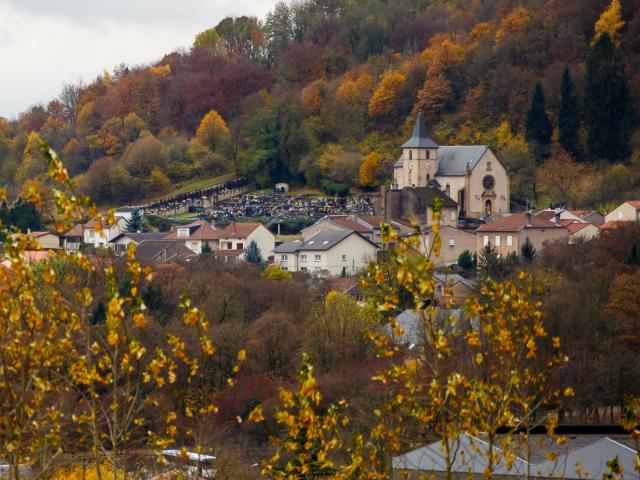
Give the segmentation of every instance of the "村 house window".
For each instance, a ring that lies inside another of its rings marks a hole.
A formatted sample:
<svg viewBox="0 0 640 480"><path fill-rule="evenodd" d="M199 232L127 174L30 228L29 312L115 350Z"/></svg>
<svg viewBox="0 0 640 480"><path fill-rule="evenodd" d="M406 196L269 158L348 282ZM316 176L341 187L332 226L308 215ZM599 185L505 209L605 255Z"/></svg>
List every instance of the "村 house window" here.
<svg viewBox="0 0 640 480"><path fill-rule="evenodd" d="M501 239L500 235L496 235L495 238L495 244L498 248L501 244Z"/></svg>
<svg viewBox="0 0 640 480"><path fill-rule="evenodd" d="M449 246L453 247L454 245L455 247L455 240L454 238L450 238L449 241Z"/></svg>
<svg viewBox="0 0 640 480"><path fill-rule="evenodd" d="M243 250L244 248L244 244L242 243L237 243L237 250Z"/></svg>
<svg viewBox="0 0 640 480"><path fill-rule="evenodd" d="M320 262L321 260L321 255L315 255L315 262Z"/></svg>
<svg viewBox="0 0 640 480"><path fill-rule="evenodd" d="M282 254L281 259L283 262L287 262L288 261L288 257L287 255L283 255Z"/></svg>
<svg viewBox="0 0 640 480"><path fill-rule="evenodd" d="M299 270L303 271L307 271L308 270L307 267L301 267L301 269Z"/></svg>
<svg viewBox="0 0 640 480"><path fill-rule="evenodd" d="M513 244L513 239L512 235L508 235L507 238L507 246L511 247Z"/></svg>
<svg viewBox="0 0 640 480"><path fill-rule="evenodd" d="M180 228L179 230L178 228L178 237L188 237L189 235L189 229L184 228Z"/></svg>
<svg viewBox="0 0 640 480"><path fill-rule="evenodd" d="M307 255L301 255L300 260L300 261L305 262L307 261Z"/></svg>
<svg viewBox="0 0 640 480"><path fill-rule="evenodd" d="M486 234L484 237L483 235L483 246L487 246L489 243L489 238Z"/></svg>

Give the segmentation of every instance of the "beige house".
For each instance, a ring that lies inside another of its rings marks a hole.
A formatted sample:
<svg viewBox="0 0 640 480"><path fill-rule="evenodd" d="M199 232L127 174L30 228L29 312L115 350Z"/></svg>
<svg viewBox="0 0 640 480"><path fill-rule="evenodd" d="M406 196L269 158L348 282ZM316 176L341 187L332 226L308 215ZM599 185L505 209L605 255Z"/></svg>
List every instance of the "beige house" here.
<svg viewBox="0 0 640 480"><path fill-rule="evenodd" d="M437 273L432 276L436 283L435 297L439 305L443 306L449 302L453 303L455 307L462 307L465 303L468 297L476 293L478 284L458 274L445 274Z"/></svg>
<svg viewBox="0 0 640 480"><path fill-rule="evenodd" d="M472 254L476 252L476 238L475 234L452 226L440 226L439 234L441 243L440 252L438 256L431 252L435 235L430 227L421 235L421 252L426 255L431 253L431 259L438 265L450 265L458 262L458 258L463 251L467 250Z"/></svg>
<svg viewBox="0 0 640 480"><path fill-rule="evenodd" d="M631 201L627 201L623 203L615 209L605 216L605 222L633 222L640 223L640 200L633 200Z"/></svg>
<svg viewBox="0 0 640 480"><path fill-rule="evenodd" d="M521 247L528 237L535 249L540 252L547 243L559 240L568 240L569 232L561 223L559 216L552 222L528 213L517 213L480 226L476 231L476 253L480 253L487 244L492 244L501 256L506 256L511 253L519 254Z"/></svg>
<svg viewBox="0 0 640 480"><path fill-rule="evenodd" d="M420 225L429 226L433 224L433 207L436 201L440 201L440 219L439 224L444 225L457 226L459 213L459 204L452 199L439 189L432 186L424 187L407 187L400 190L388 190L384 189L380 198L379 205L374 203L374 209L381 214L396 219L402 219L416 222Z"/></svg>
<svg viewBox="0 0 640 480"><path fill-rule="evenodd" d="M300 271L308 272L318 276L326 277L349 276L357 274L368 266L369 262L376 259L377 246L372 242L358 233L350 230L327 230L320 231L308 238L284 243L274 249L274 263L284 270L295 272Z"/></svg>
<svg viewBox="0 0 640 480"><path fill-rule="evenodd" d="M196 221L186 225L180 225L171 232L163 237L164 240L176 240L181 242L189 249L195 253L200 254L207 243L212 250L217 247L218 236L215 227L204 221Z"/></svg>
<svg viewBox="0 0 640 480"><path fill-rule="evenodd" d="M46 231L35 231L27 234L37 241L37 242L43 250L55 249L59 249L61 247L60 242L60 238L56 235L50 232Z"/></svg>
<svg viewBox="0 0 640 480"><path fill-rule="evenodd" d="M601 231L600 227L594 224L567 220L562 220L562 224L569 232L569 238L568 242L571 244L588 241L598 237Z"/></svg>
<svg viewBox="0 0 640 480"><path fill-rule="evenodd" d="M504 166L492 150L487 145L471 146L440 146L427 135L422 112L417 117L412 137L402 145L402 154L394 166L392 189L397 190L412 187L436 186L457 203L462 216L473 217L485 217L509 212L510 186L508 174Z"/></svg>

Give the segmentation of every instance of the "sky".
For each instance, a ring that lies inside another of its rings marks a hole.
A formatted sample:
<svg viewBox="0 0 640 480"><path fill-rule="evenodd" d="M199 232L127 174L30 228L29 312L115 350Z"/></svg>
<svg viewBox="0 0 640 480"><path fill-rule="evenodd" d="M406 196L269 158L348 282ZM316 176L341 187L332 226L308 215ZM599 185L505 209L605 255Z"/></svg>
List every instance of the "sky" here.
<svg viewBox="0 0 640 480"><path fill-rule="evenodd" d="M277 0L0 0L0 63L2 70L0 77L0 116L12 119L36 103L46 104L60 93L64 83L76 83L81 80L90 81L105 70L112 71L115 66L124 63L131 65L152 63L178 48L188 48L197 33L214 26L226 16L254 15L262 19L275 4Z"/></svg>

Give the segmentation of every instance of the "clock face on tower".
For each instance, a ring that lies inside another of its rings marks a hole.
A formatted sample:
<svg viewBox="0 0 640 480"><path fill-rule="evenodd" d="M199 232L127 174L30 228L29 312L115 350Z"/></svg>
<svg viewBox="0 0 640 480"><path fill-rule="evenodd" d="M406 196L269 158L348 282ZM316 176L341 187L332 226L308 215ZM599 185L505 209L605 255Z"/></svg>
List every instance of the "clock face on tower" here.
<svg viewBox="0 0 640 480"><path fill-rule="evenodd" d="M495 184L495 180L493 176L491 175L487 175L483 178L482 183L485 190L491 190L494 188Z"/></svg>

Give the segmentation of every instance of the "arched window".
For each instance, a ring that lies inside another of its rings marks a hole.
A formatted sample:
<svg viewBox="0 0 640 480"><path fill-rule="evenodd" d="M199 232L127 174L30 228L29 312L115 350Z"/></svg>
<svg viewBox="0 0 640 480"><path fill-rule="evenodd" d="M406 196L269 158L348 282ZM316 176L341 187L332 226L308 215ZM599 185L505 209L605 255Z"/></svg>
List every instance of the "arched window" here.
<svg viewBox="0 0 640 480"><path fill-rule="evenodd" d="M430 151L428 150L426 150L426 159L430 159Z"/></svg>
<svg viewBox="0 0 640 480"><path fill-rule="evenodd" d="M412 150L409 150L409 158L411 161L412 157Z"/></svg>
<svg viewBox="0 0 640 480"><path fill-rule="evenodd" d="M426 178L428 183L430 180L430 174L427 173L427 174Z"/></svg>
<svg viewBox="0 0 640 480"><path fill-rule="evenodd" d="M448 183L445 188L445 191L446 195L450 197L450 186Z"/></svg>
<svg viewBox="0 0 640 480"><path fill-rule="evenodd" d="M486 165L486 171L492 171L492 164L489 160Z"/></svg>
<svg viewBox="0 0 640 480"><path fill-rule="evenodd" d="M488 217L492 212L492 204L491 200L486 200L485 207L485 213Z"/></svg>

